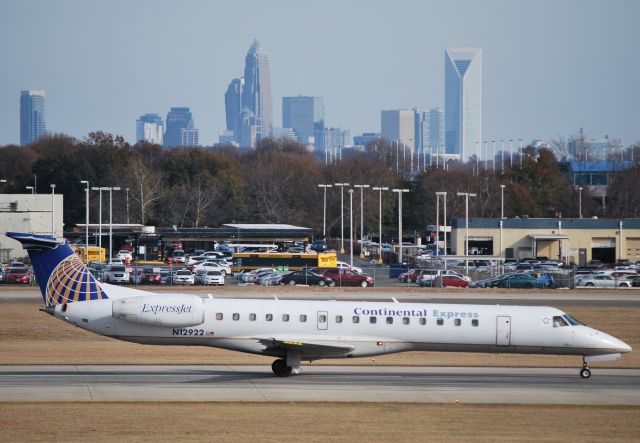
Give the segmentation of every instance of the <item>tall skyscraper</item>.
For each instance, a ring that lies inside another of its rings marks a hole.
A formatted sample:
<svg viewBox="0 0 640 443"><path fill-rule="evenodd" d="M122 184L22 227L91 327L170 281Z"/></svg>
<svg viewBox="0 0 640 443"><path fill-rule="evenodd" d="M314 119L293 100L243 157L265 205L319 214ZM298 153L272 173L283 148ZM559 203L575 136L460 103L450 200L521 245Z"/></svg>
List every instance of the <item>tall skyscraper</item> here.
<svg viewBox="0 0 640 443"><path fill-rule="evenodd" d="M404 143L405 148L412 150L414 145L415 129L415 119L413 110L400 109L396 110L385 110L381 111L381 133L382 137L388 140L396 140Z"/></svg>
<svg viewBox="0 0 640 443"><path fill-rule="evenodd" d="M44 102L45 96L44 91L36 90L22 90L20 97L20 145L27 145L34 142L46 133L46 127L44 111Z"/></svg>
<svg viewBox="0 0 640 443"><path fill-rule="evenodd" d="M294 97L283 97L282 102L282 115L283 127L293 129L299 142L306 145L313 145L317 148L320 148L320 139L324 130L324 102L322 97L296 96Z"/></svg>
<svg viewBox="0 0 640 443"><path fill-rule="evenodd" d="M183 146L196 146L198 143L198 131L195 127L191 112L188 107L172 107L167 115L166 124L166 130L164 136L164 146L168 147Z"/></svg>
<svg viewBox="0 0 640 443"><path fill-rule="evenodd" d="M273 124L273 111L269 61L267 55L255 39L248 52L245 60L244 79L244 85L242 93L242 108L246 107L253 113L256 124L261 126L260 135L257 137L266 137L270 135Z"/></svg>
<svg viewBox="0 0 640 443"><path fill-rule="evenodd" d="M482 50L474 48L466 48L456 49L450 48L445 51L445 141L447 154L459 154L462 161L466 161L474 155L480 156L482 143Z"/></svg>
<svg viewBox="0 0 640 443"><path fill-rule="evenodd" d="M230 83L225 94L226 129L233 132L235 136L234 140L238 141L238 132L239 116L242 109L242 94L244 82L244 78L235 78Z"/></svg>
<svg viewBox="0 0 640 443"><path fill-rule="evenodd" d="M149 113L141 116L136 122L136 142L145 141L151 143L162 145L163 143L163 126L164 126L162 117L158 114L154 113Z"/></svg>
<svg viewBox="0 0 640 443"><path fill-rule="evenodd" d="M241 148L254 148L261 137L261 126L258 124L254 114L246 105L242 110L239 116L239 121L238 125L239 137L237 140Z"/></svg>
<svg viewBox="0 0 640 443"><path fill-rule="evenodd" d="M416 149L436 153L444 144L444 111L440 108L432 108L427 110L414 109L415 115L415 145Z"/></svg>

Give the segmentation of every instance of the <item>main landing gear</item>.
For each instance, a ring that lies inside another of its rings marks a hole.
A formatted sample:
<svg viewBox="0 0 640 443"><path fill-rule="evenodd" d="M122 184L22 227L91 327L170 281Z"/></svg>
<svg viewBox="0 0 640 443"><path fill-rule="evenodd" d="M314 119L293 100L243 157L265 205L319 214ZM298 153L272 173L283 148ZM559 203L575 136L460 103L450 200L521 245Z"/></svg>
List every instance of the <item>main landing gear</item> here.
<svg viewBox="0 0 640 443"><path fill-rule="evenodd" d="M280 377L287 377L291 375L295 375L299 374L300 368L300 355L296 353L289 353L286 359L279 359L275 360L272 364L272 370L274 374Z"/></svg>
<svg viewBox="0 0 640 443"><path fill-rule="evenodd" d="M580 371L580 373L579 373L581 378L586 379L590 378L591 374L591 372L589 368L588 363L583 358L583 367Z"/></svg>

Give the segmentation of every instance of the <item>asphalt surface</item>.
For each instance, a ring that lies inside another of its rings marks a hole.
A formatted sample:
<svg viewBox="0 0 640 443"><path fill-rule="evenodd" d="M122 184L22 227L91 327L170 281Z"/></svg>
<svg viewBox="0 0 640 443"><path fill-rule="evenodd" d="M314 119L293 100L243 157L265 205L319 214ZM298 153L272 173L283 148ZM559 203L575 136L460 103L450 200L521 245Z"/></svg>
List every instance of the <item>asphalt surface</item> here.
<svg viewBox="0 0 640 443"><path fill-rule="evenodd" d="M377 402L557 404L598 405L640 405L640 370L595 369L590 379L579 379L578 369L520 368L383 367L303 366L301 375L282 378L273 375L267 366L0 366L0 401L350 401Z"/></svg>

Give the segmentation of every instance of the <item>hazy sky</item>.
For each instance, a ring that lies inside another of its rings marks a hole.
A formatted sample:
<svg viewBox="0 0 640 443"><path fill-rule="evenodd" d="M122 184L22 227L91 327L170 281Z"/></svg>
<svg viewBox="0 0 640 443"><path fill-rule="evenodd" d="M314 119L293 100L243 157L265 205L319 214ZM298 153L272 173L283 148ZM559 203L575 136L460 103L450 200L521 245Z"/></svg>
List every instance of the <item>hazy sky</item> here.
<svg viewBox="0 0 640 443"><path fill-rule="evenodd" d="M379 131L381 109L444 106L444 52L446 47L477 47L483 49L483 139L552 139L576 133L581 126L590 137L617 136L627 145L640 140L640 37L637 30L640 0L577 1L561 0L426 1L340 0L303 1L125 0L0 0L0 145L19 142L19 90L40 88L46 92L46 119L48 131L66 133L79 138L96 129L123 135L134 143L136 118L145 113L167 114L171 106L190 106L203 145L214 144L225 125L224 94L230 79L242 75L245 55L254 38L258 38L270 58L275 125L281 125L281 97L300 94L325 97L326 124L350 129L352 134Z"/></svg>

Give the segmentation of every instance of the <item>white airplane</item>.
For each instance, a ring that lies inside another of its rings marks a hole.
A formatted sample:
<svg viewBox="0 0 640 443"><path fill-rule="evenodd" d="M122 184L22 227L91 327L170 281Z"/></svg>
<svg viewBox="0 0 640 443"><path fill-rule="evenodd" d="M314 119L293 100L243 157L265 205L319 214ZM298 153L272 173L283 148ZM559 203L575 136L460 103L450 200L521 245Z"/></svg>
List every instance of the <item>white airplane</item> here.
<svg viewBox="0 0 640 443"><path fill-rule="evenodd" d="M615 360L632 349L627 344L605 333L583 325L564 312L551 307L502 306L384 302L215 299L186 294L159 294L97 282L65 240L46 236L10 232L6 235L19 241L28 252L45 302L43 310L75 326L109 337L142 344L207 346L276 357L271 370L280 377L299 373L301 361L311 361L326 358L353 358L409 351L438 351L570 355L583 355L582 378L590 378L589 362Z"/></svg>

